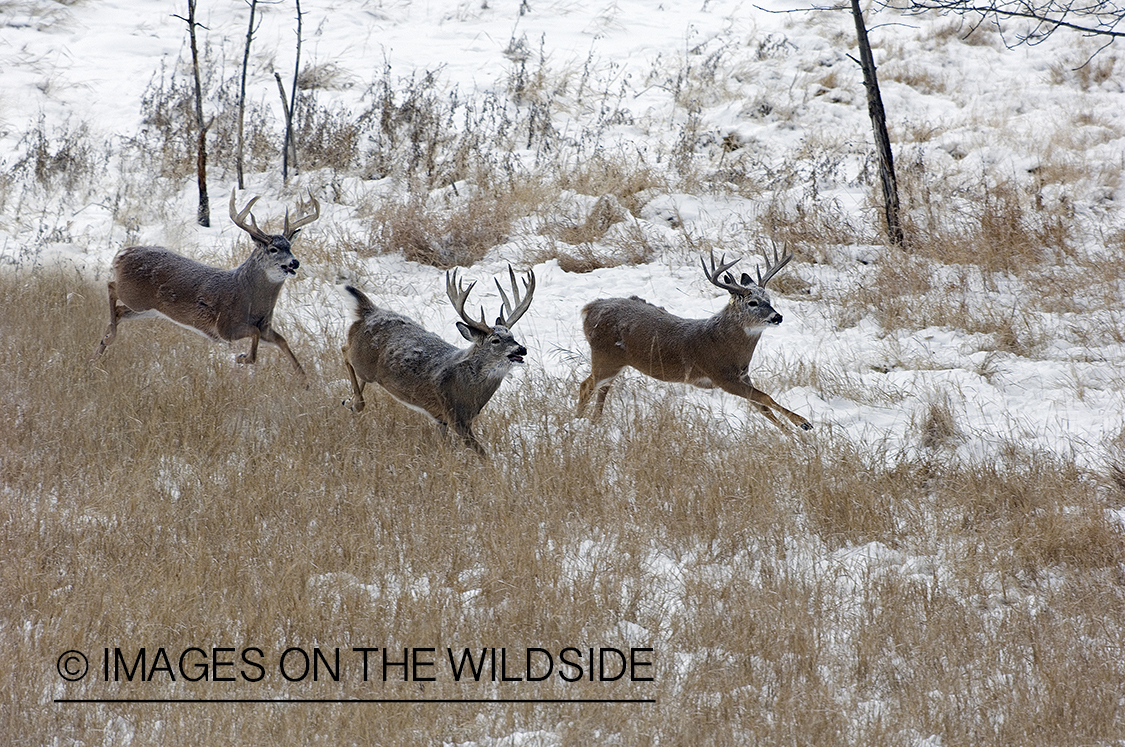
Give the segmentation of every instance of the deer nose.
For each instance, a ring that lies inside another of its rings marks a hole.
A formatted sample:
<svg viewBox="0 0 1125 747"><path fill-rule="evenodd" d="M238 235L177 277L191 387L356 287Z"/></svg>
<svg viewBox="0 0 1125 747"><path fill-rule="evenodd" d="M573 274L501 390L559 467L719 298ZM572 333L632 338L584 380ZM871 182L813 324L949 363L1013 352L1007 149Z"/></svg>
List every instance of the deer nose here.
<svg viewBox="0 0 1125 747"><path fill-rule="evenodd" d="M771 324L777 325L781 323L783 319L782 315L780 313L774 312L774 314L768 319Z"/></svg>
<svg viewBox="0 0 1125 747"><path fill-rule="evenodd" d="M290 263L290 267L295 270L299 268L300 264L299 259L298 261L295 257Z"/></svg>

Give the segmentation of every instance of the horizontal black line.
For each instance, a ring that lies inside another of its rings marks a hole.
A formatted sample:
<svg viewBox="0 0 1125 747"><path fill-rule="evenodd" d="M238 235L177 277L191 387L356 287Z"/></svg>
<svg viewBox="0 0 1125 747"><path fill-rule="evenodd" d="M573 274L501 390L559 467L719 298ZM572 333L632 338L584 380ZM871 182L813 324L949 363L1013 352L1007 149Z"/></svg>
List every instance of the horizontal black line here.
<svg viewBox="0 0 1125 747"><path fill-rule="evenodd" d="M656 699L545 699L523 698L501 699L460 699L456 698L442 699L298 699L238 698L202 699L160 699L126 698L62 699L56 698L53 702L60 704L162 704L207 703L302 704L322 703L333 704L353 703L370 704L392 704L396 703L417 704L429 703L446 704L639 704L656 704Z"/></svg>

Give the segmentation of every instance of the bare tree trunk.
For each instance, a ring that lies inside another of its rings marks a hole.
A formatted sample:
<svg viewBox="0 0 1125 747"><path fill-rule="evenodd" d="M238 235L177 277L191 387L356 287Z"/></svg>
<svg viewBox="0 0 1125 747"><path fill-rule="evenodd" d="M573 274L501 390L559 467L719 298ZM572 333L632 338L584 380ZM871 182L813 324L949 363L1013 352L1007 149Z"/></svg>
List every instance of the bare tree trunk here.
<svg viewBox="0 0 1125 747"><path fill-rule="evenodd" d="M188 25L194 77L196 119L199 130L197 156L197 178L199 194L199 202L197 218L199 225L206 227L210 225L209 200L207 189L206 170L206 154L205 139L209 125L204 121L202 105L202 91L197 40L195 30L197 25L195 18L196 0L188 0L188 15L186 21Z"/></svg>
<svg viewBox="0 0 1125 747"><path fill-rule="evenodd" d="M891 245L902 248L904 242L904 235L900 219L900 210L892 152L886 126L886 120L873 58L864 21L858 0L851 0L851 7L857 33L860 57L858 61L863 71L869 112L873 127L875 144L878 157L884 202L884 208L888 235Z"/></svg>
<svg viewBox="0 0 1125 747"><path fill-rule="evenodd" d="M236 167L238 187L240 190L245 188L244 183L244 118L246 94L246 81L251 42L253 37L256 6L257 0L250 0L250 14L241 74L238 113L238 136L236 156Z"/></svg>
<svg viewBox="0 0 1125 747"><path fill-rule="evenodd" d="M285 134L283 146L283 181L287 182L288 176L288 172L289 156L291 144L291 113L281 77L279 73L275 72L274 74L281 100L285 125Z"/></svg>
<svg viewBox="0 0 1125 747"><path fill-rule="evenodd" d="M274 74L281 92L286 125L283 152L283 180L287 180L289 163L292 162L294 173L298 171L295 143L293 136L293 118L295 114L296 98L300 68L300 58L303 14L300 7L300 0L296 0L297 20L297 27L296 56L293 81L288 102L286 103L285 93L279 74Z"/></svg>

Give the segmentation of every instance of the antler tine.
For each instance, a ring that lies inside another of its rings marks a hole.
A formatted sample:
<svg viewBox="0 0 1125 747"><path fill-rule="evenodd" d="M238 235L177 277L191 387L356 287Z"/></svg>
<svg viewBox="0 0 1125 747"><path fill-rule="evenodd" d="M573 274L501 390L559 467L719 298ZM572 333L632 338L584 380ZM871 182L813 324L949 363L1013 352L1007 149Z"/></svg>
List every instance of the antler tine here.
<svg viewBox="0 0 1125 747"><path fill-rule="evenodd" d="M529 308L534 293L536 282L533 271L528 270L527 277L524 281L526 295L521 298L516 277L512 267L509 263L508 268L515 306L510 300L498 280L494 280L502 298L502 310L506 310L507 315L500 318L502 325L509 328L516 323Z"/></svg>
<svg viewBox="0 0 1125 747"><path fill-rule="evenodd" d="M319 203L312 195L310 189L309 194L309 201L302 201L298 203L298 208L303 211L311 207L312 212L304 214L293 223L289 223L289 213L288 209L286 210L283 230L283 234L287 240L291 240L298 230L304 226L316 221L320 215L320 208Z"/></svg>
<svg viewBox="0 0 1125 747"><path fill-rule="evenodd" d="M453 306L464 323L473 328L489 334L492 330L485 320L485 315L482 307L480 320L474 320L465 314L464 305L471 291L477 285L475 280L467 288L463 288L461 281L457 277L457 271L446 272L447 288L447 294Z"/></svg>
<svg viewBox="0 0 1125 747"><path fill-rule="evenodd" d="M230 216L235 225L248 233L254 240L268 243L270 237L262 231L257 225L253 215L249 212L260 197L256 196L252 198L241 211L236 212L236 190L232 190L229 205L229 210ZM246 218L249 214L250 225L246 225Z"/></svg>
<svg viewBox="0 0 1125 747"><path fill-rule="evenodd" d="M765 287L766 283L793 258L793 253L787 249L784 257L780 257L776 244L773 247L773 263L763 249L763 256L766 262L766 273L763 275L760 267L757 271L759 287Z"/></svg>
<svg viewBox="0 0 1125 747"><path fill-rule="evenodd" d="M720 279L720 276L736 264L742 258L737 258L729 263L725 263L725 255L722 255L717 266L712 251L710 257L711 268L709 272L706 262L701 257L701 263L706 276L711 283L732 293L739 294L745 294L746 289L730 280Z"/></svg>

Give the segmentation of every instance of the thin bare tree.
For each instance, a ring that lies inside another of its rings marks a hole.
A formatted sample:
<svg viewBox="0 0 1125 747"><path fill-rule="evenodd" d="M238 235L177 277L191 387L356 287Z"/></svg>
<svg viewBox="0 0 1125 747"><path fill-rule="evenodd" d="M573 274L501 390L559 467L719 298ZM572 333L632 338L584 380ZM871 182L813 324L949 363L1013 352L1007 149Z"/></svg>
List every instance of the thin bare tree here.
<svg viewBox="0 0 1125 747"><path fill-rule="evenodd" d="M300 0L295 0L297 16L296 41L296 49L293 80L288 100L279 74L275 72L275 76L281 96L285 121L285 130L283 152L283 180L287 180L290 162L295 173L298 170L295 143L293 135L293 119L295 115L298 83L300 68L300 57L302 37L302 24L303 14L300 4Z"/></svg>
<svg viewBox="0 0 1125 747"><path fill-rule="evenodd" d="M199 225L206 227L210 225L210 216L206 169L207 165L206 136L210 124L204 120L202 104L202 89L196 29L199 25L196 20L196 0L188 0L188 17L174 16L186 22L188 26L194 78L195 110L198 132L197 155L197 179L199 194L199 203L197 217Z"/></svg>
<svg viewBox="0 0 1125 747"><path fill-rule="evenodd" d="M249 0L250 13L241 73L238 112L238 135L236 157L236 166L238 189L244 189L244 119L246 95L246 82L251 44L255 30L255 17L257 0Z"/></svg>
<svg viewBox="0 0 1125 747"><path fill-rule="evenodd" d="M900 206L893 157L875 65L859 0L849 0L857 34L859 57L858 62L863 72L869 114L872 124L884 203L884 214L888 238L891 245L901 248L904 244L904 234L900 217Z"/></svg>

